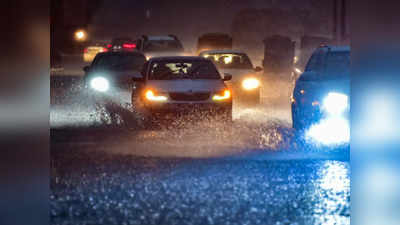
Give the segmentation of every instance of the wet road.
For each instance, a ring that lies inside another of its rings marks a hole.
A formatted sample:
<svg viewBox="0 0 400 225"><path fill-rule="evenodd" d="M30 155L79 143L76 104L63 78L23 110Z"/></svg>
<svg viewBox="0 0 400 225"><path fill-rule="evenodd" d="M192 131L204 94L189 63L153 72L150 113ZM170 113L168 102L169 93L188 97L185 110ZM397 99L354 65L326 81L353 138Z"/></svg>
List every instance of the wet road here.
<svg viewBox="0 0 400 225"><path fill-rule="evenodd" d="M58 224L299 224L350 224L350 176L348 158L343 149L333 149L310 147L296 137L290 127L290 116L288 104L265 104L255 109L234 108L234 123L230 128L217 122L178 121L172 126L153 130L143 129L134 114L129 111L129 107L121 107L119 120L111 121L105 105L91 103L77 91L76 84L70 87L59 89L62 98L53 97L51 116L51 224Z"/></svg>

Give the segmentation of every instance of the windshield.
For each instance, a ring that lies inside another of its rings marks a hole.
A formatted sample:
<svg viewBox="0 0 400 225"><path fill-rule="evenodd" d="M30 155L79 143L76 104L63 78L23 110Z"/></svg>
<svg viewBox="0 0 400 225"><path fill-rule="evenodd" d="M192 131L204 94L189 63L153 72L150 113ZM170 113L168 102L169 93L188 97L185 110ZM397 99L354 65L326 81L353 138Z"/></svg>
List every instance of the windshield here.
<svg viewBox="0 0 400 225"><path fill-rule="evenodd" d="M149 40L151 41L147 41L144 46L144 51L178 51L183 49L183 48L180 42L176 40Z"/></svg>
<svg viewBox="0 0 400 225"><path fill-rule="evenodd" d="M165 61L155 62L150 65L150 69L149 80L165 80L188 79L221 79L220 75L214 65L210 61L200 60L194 61Z"/></svg>
<svg viewBox="0 0 400 225"><path fill-rule="evenodd" d="M203 58L204 57L211 60L215 63L218 68L229 69L253 69L253 66L249 58L246 54L226 53L214 53L212 54L203 54Z"/></svg>
<svg viewBox="0 0 400 225"><path fill-rule="evenodd" d="M316 72L314 73L307 73L303 74L300 78L302 80L322 80L341 79L345 79L349 78L350 71L350 51L345 51L341 52L329 52L328 54L318 53L314 54L310 59L306 68L306 72Z"/></svg>
<svg viewBox="0 0 400 225"><path fill-rule="evenodd" d="M332 52L327 55L326 62L326 75L332 77L345 77L349 76L350 70L350 52Z"/></svg>
<svg viewBox="0 0 400 225"><path fill-rule="evenodd" d="M135 70L139 71L142 67L146 60L146 59L143 55L139 54L113 54L109 55L102 55L96 58L93 63L93 68L96 69L115 70L119 71L122 70Z"/></svg>

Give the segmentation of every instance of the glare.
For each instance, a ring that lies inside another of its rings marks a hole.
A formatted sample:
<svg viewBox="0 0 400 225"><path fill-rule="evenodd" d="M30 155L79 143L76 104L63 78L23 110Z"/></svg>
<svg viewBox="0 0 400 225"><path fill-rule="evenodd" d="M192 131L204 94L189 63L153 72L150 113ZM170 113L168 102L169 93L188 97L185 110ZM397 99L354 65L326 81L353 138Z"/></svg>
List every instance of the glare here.
<svg viewBox="0 0 400 225"><path fill-rule="evenodd" d="M349 105L348 100L348 96L344 94L331 92L324 98L322 108L327 112L330 114L332 114L337 115L342 113L347 109Z"/></svg>
<svg viewBox="0 0 400 225"><path fill-rule="evenodd" d="M224 59L223 59L225 64L229 64L232 63L233 59L234 58L230 55L226 56L225 55Z"/></svg>
<svg viewBox="0 0 400 225"><path fill-rule="evenodd" d="M151 90L147 90L149 91L146 91L145 95L147 100L154 101L166 101L167 99L167 97L165 96L159 95L155 95L153 91Z"/></svg>
<svg viewBox="0 0 400 225"><path fill-rule="evenodd" d="M303 73L302 72L299 68L294 68L295 72L299 74Z"/></svg>
<svg viewBox="0 0 400 225"><path fill-rule="evenodd" d="M75 32L75 39L78 41L84 41L86 39L86 35L87 36L85 31L83 30L79 30Z"/></svg>
<svg viewBox="0 0 400 225"><path fill-rule="evenodd" d="M91 88L92 88L98 91L102 92L106 92L109 88L109 84L108 80L102 77L95 77L97 78L93 78L90 83Z"/></svg>
<svg viewBox="0 0 400 225"><path fill-rule="evenodd" d="M254 78L248 78L244 80L243 79L242 86L245 90L252 90L258 88L260 85L260 83L258 79Z"/></svg>
<svg viewBox="0 0 400 225"><path fill-rule="evenodd" d="M311 142L328 146L331 145L340 145L349 143L350 139L350 127L349 122L347 119L340 117L334 117L321 120L319 123L313 125L306 131L305 136L307 140Z"/></svg>

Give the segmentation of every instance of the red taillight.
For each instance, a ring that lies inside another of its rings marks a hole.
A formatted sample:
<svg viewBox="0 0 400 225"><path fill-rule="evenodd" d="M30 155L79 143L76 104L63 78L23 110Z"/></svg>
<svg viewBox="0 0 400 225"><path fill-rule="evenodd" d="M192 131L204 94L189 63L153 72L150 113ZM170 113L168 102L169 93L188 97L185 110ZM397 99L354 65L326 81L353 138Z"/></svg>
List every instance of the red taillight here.
<svg viewBox="0 0 400 225"><path fill-rule="evenodd" d="M108 43L107 48L111 48L112 46L113 45L109 44Z"/></svg>
<svg viewBox="0 0 400 225"><path fill-rule="evenodd" d="M103 48L102 51L103 52L107 52L109 50L107 48Z"/></svg>
<svg viewBox="0 0 400 225"><path fill-rule="evenodd" d="M130 48L128 49L136 48L136 44L129 44L125 43L124 45L123 43L123 48Z"/></svg>
<svg viewBox="0 0 400 225"><path fill-rule="evenodd" d="M86 48L84 48L84 53L87 53L88 51L88 49Z"/></svg>

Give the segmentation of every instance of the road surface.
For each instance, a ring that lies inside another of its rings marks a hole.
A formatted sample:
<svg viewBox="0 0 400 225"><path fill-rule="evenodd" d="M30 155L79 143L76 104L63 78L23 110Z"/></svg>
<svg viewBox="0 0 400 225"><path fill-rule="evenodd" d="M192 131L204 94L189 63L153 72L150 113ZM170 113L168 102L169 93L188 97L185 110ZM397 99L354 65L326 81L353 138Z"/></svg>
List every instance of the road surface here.
<svg viewBox="0 0 400 225"><path fill-rule="evenodd" d="M121 106L116 120L111 120L107 106L101 103L89 101L80 91L79 77L58 78L58 82L65 78L68 85L52 89L52 102L50 119L51 129L51 187L50 206L51 224L271 224L275 225L282 224L350 224L350 175L347 149L330 149L306 145L292 132L289 107L285 100L266 103L254 109L234 107L234 123L230 127L217 122L197 121L176 121L173 125L152 129L143 128L129 105L118 102Z"/></svg>

